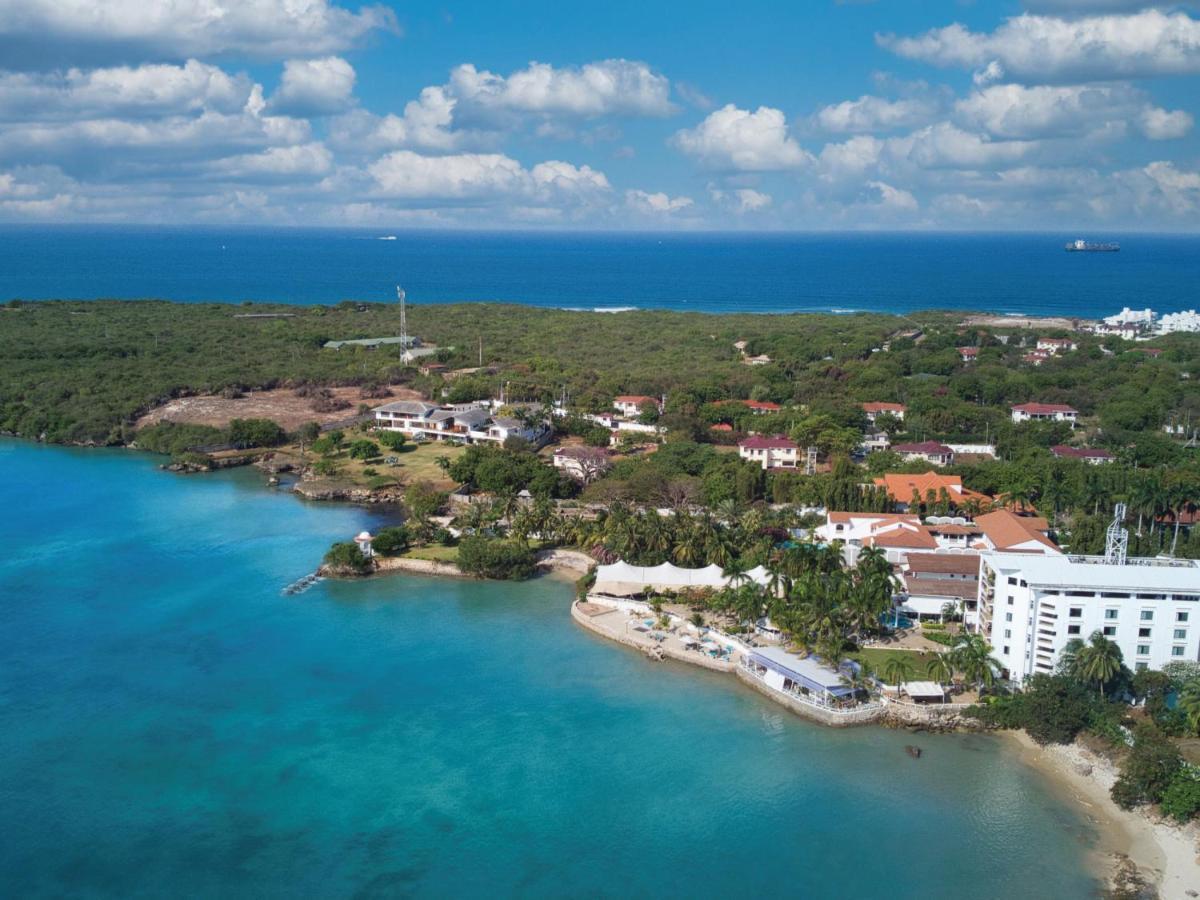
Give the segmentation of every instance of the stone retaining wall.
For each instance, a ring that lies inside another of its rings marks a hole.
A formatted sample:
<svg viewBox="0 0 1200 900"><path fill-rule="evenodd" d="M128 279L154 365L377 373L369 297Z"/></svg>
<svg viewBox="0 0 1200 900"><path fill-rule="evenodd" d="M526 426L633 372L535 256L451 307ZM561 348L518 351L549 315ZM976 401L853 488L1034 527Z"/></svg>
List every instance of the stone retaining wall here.
<svg viewBox="0 0 1200 900"><path fill-rule="evenodd" d="M873 724L883 718L885 710L881 705L846 711L838 711L822 708L788 696L769 687L739 666L736 670L737 677L745 684L774 701L786 707L795 713L812 721L832 727L847 727Z"/></svg>

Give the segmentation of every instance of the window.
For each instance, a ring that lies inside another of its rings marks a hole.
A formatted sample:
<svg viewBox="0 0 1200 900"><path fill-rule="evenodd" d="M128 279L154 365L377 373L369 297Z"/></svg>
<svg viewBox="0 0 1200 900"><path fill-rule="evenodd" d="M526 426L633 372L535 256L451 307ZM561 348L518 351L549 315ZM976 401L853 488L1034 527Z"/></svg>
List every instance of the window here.
<svg viewBox="0 0 1200 900"><path fill-rule="evenodd" d="M1118 618L1119 609L1105 609L1105 620L1114 620Z"/></svg>
<svg viewBox="0 0 1200 900"><path fill-rule="evenodd" d="M1017 585L1017 579L1011 575L1007 580L1008 585Z"/></svg>
<svg viewBox="0 0 1200 900"><path fill-rule="evenodd" d="M1013 620L1013 614L1010 612L1005 614L1005 621L1008 622L1012 622Z"/></svg>
<svg viewBox="0 0 1200 900"><path fill-rule="evenodd" d="M1151 633L1152 629L1147 627L1139 628L1138 637L1141 638L1147 638L1151 637Z"/></svg>
<svg viewBox="0 0 1200 900"><path fill-rule="evenodd" d="M1009 629L1005 629L1004 632L1004 636L1007 640L1011 638L1011 630Z"/></svg>
<svg viewBox="0 0 1200 900"><path fill-rule="evenodd" d="M1010 649L1009 645L1005 645L1003 648L1003 655L1009 655L1010 651Z"/></svg>
<svg viewBox="0 0 1200 900"><path fill-rule="evenodd" d="M1183 646L1173 646L1172 648L1171 655L1174 657L1183 657L1185 649Z"/></svg>
<svg viewBox="0 0 1200 900"><path fill-rule="evenodd" d="M1136 649L1137 655L1144 656L1149 655L1150 651L1150 645L1146 644L1138 644Z"/></svg>
<svg viewBox="0 0 1200 900"><path fill-rule="evenodd" d="M1083 612L1082 608L1078 607L1071 607L1069 610L1069 618L1081 618Z"/></svg>
<svg viewBox="0 0 1200 900"><path fill-rule="evenodd" d="M1112 637L1116 635L1117 630L1115 626L1105 626L1103 629L1104 636L1108 637Z"/></svg>
<svg viewBox="0 0 1200 900"><path fill-rule="evenodd" d="M1007 604L1010 605L1014 605L1014 598L1010 595L1007 599Z"/></svg>
<svg viewBox="0 0 1200 900"><path fill-rule="evenodd" d="M1153 621L1154 615L1153 610L1142 610L1140 613L1140 617L1141 621Z"/></svg>
<svg viewBox="0 0 1200 900"><path fill-rule="evenodd" d="M1176 622L1184 623L1188 621L1189 613L1186 611L1176 611Z"/></svg>
<svg viewBox="0 0 1200 900"><path fill-rule="evenodd" d="M1148 663L1144 662L1137 662L1135 665L1135 671L1145 671L1148 667Z"/></svg>
<svg viewBox="0 0 1200 900"><path fill-rule="evenodd" d="M1079 635L1081 632L1081 626L1077 624L1073 625L1069 625L1067 631L1068 635Z"/></svg>
<svg viewBox="0 0 1200 900"><path fill-rule="evenodd" d="M1187 634L1187 629L1174 629L1173 638L1175 640L1186 640Z"/></svg>

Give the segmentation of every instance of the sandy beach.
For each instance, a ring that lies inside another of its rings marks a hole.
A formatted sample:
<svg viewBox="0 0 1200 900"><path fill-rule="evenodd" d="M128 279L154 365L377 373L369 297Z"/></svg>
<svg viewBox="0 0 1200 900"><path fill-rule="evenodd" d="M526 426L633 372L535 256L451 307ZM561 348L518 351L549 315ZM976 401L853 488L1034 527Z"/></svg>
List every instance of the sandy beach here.
<svg viewBox="0 0 1200 900"><path fill-rule="evenodd" d="M1078 804L1099 835L1099 843L1095 850L1095 866L1109 880L1119 868L1121 857L1126 857L1136 865L1145 879L1155 884L1162 900L1188 900L1200 893L1200 831L1195 822L1184 828L1161 820L1146 810L1124 811L1111 800L1109 792L1118 772L1110 762L1078 744L1040 747L1024 732L1007 731L999 733L1011 741L1023 761L1041 771L1062 794Z"/></svg>

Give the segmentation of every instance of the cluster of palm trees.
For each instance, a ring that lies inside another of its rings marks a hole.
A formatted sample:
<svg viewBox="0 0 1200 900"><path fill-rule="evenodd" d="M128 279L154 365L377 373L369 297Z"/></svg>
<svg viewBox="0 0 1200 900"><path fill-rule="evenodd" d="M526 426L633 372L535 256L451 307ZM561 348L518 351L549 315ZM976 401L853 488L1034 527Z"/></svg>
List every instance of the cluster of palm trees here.
<svg viewBox="0 0 1200 900"><path fill-rule="evenodd" d="M1092 634L1086 643L1078 637L1068 641L1060 655L1058 666L1060 672L1078 680L1096 684L1103 698L1106 684L1111 682L1123 671L1123 655L1118 645L1098 631Z"/></svg>
<svg viewBox="0 0 1200 900"><path fill-rule="evenodd" d="M948 650L936 654L926 664L924 676L941 684L952 683L957 675L980 691L995 684L1000 674L1000 665L991 655L992 648L981 635L962 633ZM876 676L886 683L898 688L904 682L912 680L918 673L918 667L913 658L916 654L896 653L887 657Z"/></svg>

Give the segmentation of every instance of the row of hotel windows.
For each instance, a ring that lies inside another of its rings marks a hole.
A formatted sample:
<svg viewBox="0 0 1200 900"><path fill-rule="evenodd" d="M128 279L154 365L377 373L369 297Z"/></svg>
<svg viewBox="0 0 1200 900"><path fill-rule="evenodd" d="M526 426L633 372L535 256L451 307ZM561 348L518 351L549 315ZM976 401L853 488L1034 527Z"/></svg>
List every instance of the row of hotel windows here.
<svg viewBox="0 0 1200 900"><path fill-rule="evenodd" d="M1185 623L1189 621L1189 611L1176 611L1175 616L1175 621L1179 623ZM1105 620L1116 620L1119 616L1119 609L1113 608L1105 609ZM1154 621L1154 610L1140 610L1140 621ZM1068 614L1068 618L1081 618L1083 614L1083 609L1079 607L1070 607Z"/></svg>
<svg viewBox="0 0 1200 900"><path fill-rule="evenodd" d="M1173 599L1179 601L1195 601L1198 597L1188 594L1140 593L1101 591L1098 595L1104 599L1121 599L1158 600ZM1076 590L1046 589L1042 593L1052 596L1084 597L1091 598L1097 596L1096 591ZM1024 579L1018 580L1015 576L1010 576L1006 579L1009 585L1029 586Z"/></svg>

